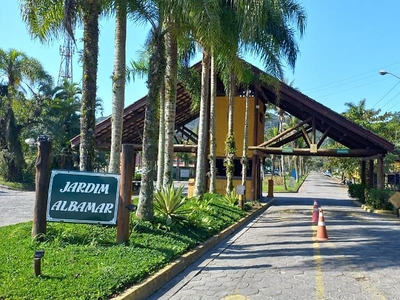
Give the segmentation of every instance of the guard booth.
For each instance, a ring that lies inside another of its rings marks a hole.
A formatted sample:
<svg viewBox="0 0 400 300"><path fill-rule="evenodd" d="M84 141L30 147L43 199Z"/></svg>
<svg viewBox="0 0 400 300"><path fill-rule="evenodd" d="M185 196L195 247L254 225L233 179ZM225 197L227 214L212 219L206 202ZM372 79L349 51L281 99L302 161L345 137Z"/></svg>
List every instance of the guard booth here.
<svg viewBox="0 0 400 300"><path fill-rule="evenodd" d="M216 160L217 170L216 185L217 193L224 195L226 192L227 179L226 181L226 171L224 165L224 160L226 156L225 149L225 142L228 131L228 114L229 100L227 96L217 96L216 105ZM245 126L246 98L239 92L234 99L234 134L236 149L236 153L234 163L234 178L233 183L234 187L241 185L242 175L242 168L241 161L243 149L244 130ZM257 94L251 93L249 99L248 122L248 146L255 146L260 144L264 141L265 105L257 98ZM254 200L259 199L262 195L261 162L262 157L257 151L247 150L248 162L245 189L245 200Z"/></svg>

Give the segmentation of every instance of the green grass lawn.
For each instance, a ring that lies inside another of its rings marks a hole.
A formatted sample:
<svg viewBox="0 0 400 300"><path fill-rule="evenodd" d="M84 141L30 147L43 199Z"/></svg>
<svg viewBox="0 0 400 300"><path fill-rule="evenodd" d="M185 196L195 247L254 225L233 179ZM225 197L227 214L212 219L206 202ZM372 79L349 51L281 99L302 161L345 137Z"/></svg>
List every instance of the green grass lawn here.
<svg viewBox="0 0 400 300"><path fill-rule="evenodd" d="M35 183L27 183L9 182L5 181L4 179L0 177L0 185L3 185L13 189L21 190L26 191L34 191L35 189Z"/></svg>
<svg viewBox="0 0 400 300"><path fill-rule="evenodd" d="M32 222L0 227L1 240L0 245L0 299L108 299L127 287L140 282L176 258L242 218L248 213L223 201L220 197L211 197L201 200L189 199L185 205L192 213L188 215L186 221L167 226L161 218L152 223L137 220L132 213L130 240L128 245L116 245L116 228L109 226L62 223L47 223L47 233L41 243L31 238ZM36 278L33 267L33 258L35 250L45 250L42 260L42 274Z"/></svg>
<svg viewBox="0 0 400 300"><path fill-rule="evenodd" d="M289 176L285 176L286 185L286 189L284 184L283 183L283 177L274 176L273 178L274 182L273 191L278 193L281 192L297 192L298 190L301 186L306 177L307 176L303 176L301 179L300 177L298 182L294 181L294 182L293 186L290 186L290 180ZM266 193L268 192L268 180L271 179L271 176L268 176L264 179L263 184L263 192Z"/></svg>

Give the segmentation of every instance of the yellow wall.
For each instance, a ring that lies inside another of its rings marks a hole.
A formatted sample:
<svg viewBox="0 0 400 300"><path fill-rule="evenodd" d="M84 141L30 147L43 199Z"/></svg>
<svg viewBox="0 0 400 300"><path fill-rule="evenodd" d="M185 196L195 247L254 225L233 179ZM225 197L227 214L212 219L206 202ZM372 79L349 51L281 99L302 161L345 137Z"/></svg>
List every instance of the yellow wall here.
<svg viewBox="0 0 400 300"><path fill-rule="evenodd" d="M226 182L227 184L226 178L224 179L216 179L216 193L218 194L225 195L226 193ZM251 179L247 179L249 180L246 180L245 195L245 199L250 199L252 198L251 191ZM234 179L233 182L233 184L236 192L236 187L237 185L241 185L241 179Z"/></svg>
<svg viewBox="0 0 400 300"><path fill-rule="evenodd" d="M255 97L250 97L249 102L248 129L248 146L254 146L264 142L264 116L265 112L263 103L260 101L256 101ZM226 156L225 149L225 141L228 129L228 97L217 97L216 106L216 157L222 158ZM244 97L239 97L235 97L234 110L234 130L236 149L236 157L241 157L242 153L244 132L245 114L246 102ZM217 193L224 195L226 192L226 178L221 178L216 180L216 185ZM245 199L252 199L251 177L246 180L246 192ZM254 118L257 117L258 130L256 139L254 136ZM236 190L236 185L241 185L241 177L235 177L233 183ZM250 161L253 155L253 151L248 151L247 155ZM254 188L257 189L258 185L256 184ZM258 104L259 108L256 108L256 104Z"/></svg>
<svg viewBox="0 0 400 300"><path fill-rule="evenodd" d="M216 140L217 144L216 153L217 157L225 157L225 141L228 129L228 97L217 97L216 114ZM236 154L237 158L242 156L245 117L245 97L235 97L234 118L234 131L236 147L237 151ZM261 102L257 111L258 127L258 142L257 144L254 138L254 122L255 102L255 98L251 97L249 102L248 137L248 145L254 146L263 141L264 129L264 118L260 123L260 114L264 115L264 106ZM247 155L252 156L252 152L250 150Z"/></svg>

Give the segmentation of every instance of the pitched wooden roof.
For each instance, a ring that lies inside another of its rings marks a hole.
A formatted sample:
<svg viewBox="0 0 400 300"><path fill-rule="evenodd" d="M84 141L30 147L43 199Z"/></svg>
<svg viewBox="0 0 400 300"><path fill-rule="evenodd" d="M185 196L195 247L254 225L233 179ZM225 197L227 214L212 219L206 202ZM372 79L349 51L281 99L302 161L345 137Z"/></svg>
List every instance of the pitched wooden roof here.
<svg viewBox="0 0 400 300"><path fill-rule="evenodd" d="M310 128L318 130L322 133L324 138L329 137L350 149L359 150L358 152L354 151L349 156L361 156L365 157L380 154L384 155L394 151L394 145L388 141L354 123L348 119L282 82L281 81L278 94L274 88L265 83L260 83L254 87L256 92L256 96L265 104L269 103L273 104L295 117L303 121L306 128L303 132ZM140 145L142 141L144 119L147 96L145 96L124 109L124 115L122 139L123 143L135 144ZM178 82L177 92L176 130L187 138L194 134L184 126L198 117L199 112L191 109L191 97L185 90L182 84ZM111 117L108 118L97 124L95 129L96 137L96 148L106 150L110 148L111 138ZM71 140L72 146L76 148L79 144L80 137L78 136ZM198 63L192 67L201 72L201 64ZM253 66L254 73L264 73L261 70ZM266 149L263 151L268 152L268 147L265 145L260 145L259 149ZM197 138L191 139L195 143ZM301 155L311 154L308 152Z"/></svg>

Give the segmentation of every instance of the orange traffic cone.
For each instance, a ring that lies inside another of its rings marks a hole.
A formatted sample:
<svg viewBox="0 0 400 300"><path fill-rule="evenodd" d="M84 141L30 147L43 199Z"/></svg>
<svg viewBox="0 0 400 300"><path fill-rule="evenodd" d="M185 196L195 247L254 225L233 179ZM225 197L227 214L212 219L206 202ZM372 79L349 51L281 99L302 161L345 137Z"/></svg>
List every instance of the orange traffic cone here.
<svg viewBox="0 0 400 300"><path fill-rule="evenodd" d="M326 229L324 217L322 208L321 210L320 208L319 212L319 216L317 232L317 240L322 241L328 240L327 230Z"/></svg>
<svg viewBox="0 0 400 300"><path fill-rule="evenodd" d="M316 200L314 200L313 209L312 220L312 224L316 224L318 223L319 211L318 204Z"/></svg>

